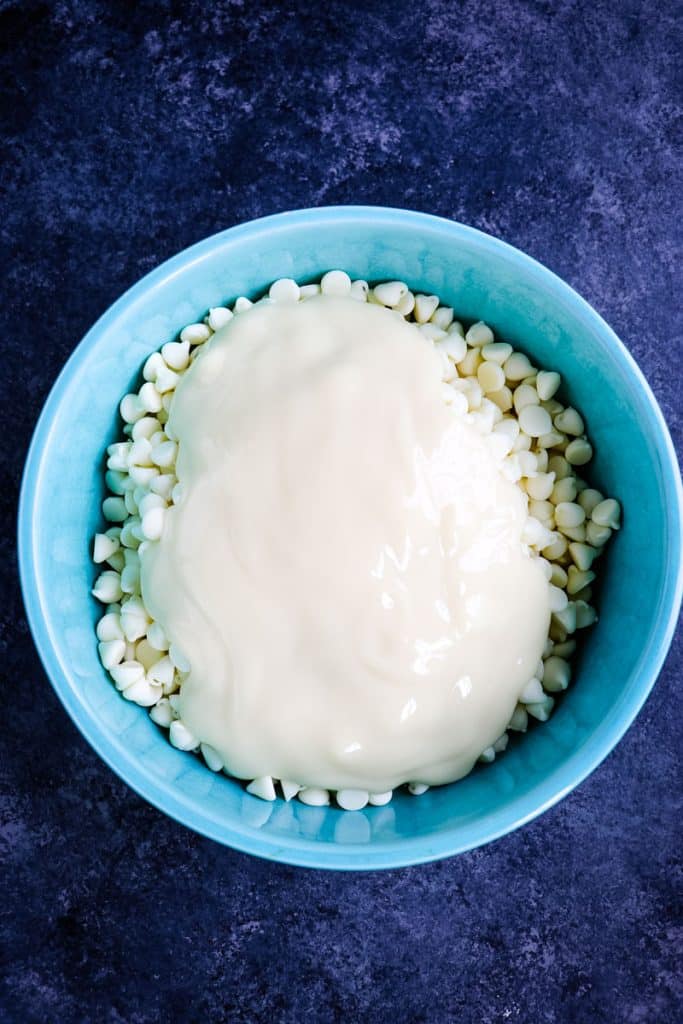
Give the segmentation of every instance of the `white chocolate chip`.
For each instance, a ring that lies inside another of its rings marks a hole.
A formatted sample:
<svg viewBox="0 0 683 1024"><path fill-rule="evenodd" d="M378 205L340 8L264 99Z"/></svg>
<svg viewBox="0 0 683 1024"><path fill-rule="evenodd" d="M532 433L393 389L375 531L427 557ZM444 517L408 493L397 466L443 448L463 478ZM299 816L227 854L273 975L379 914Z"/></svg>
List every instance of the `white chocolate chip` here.
<svg viewBox="0 0 683 1024"><path fill-rule="evenodd" d="M180 332L180 342L187 342L191 345L198 345L202 344L210 338L212 331L205 323L196 323L187 326Z"/></svg>
<svg viewBox="0 0 683 1024"><path fill-rule="evenodd" d="M369 798L368 792L360 789L344 789L337 791L336 796L337 802L342 809L349 810L360 810L367 805Z"/></svg>
<svg viewBox="0 0 683 1024"><path fill-rule="evenodd" d="M324 806L328 805L330 801L329 792L325 789L313 787L304 787L297 794L298 798L301 802L310 806Z"/></svg>
<svg viewBox="0 0 683 1024"><path fill-rule="evenodd" d="M539 371L537 375L536 386L539 397L543 401L547 401L553 398L560 386L561 382L561 378L559 373L552 371Z"/></svg>
<svg viewBox="0 0 683 1024"><path fill-rule="evenodd" d="M613 530L620 528L620 505L616 500L607 498L595 506L591 514L591 521L598 526L604 527L608 527Z"/></svg>
<svg viewBox="0 0 683 1024"><path fill-rule="evenodd" d="M427 323L430 319L440 303L437 295L415 294L414 315L416 322L420 324Z"/></svg>
<svg viewBox="0 0 683 1024"><path fill-rule="evenodd" d="M253 780L246 787L247 792L264 800L273 802L276 798L275 786L271 776L265 776Z"/></svg>
<svg viewBox="0 0 683 1024"><path fill-rule="evenodd" d="M214 332L220 330L228 324L234 315L231 310L225 307L214 307L209 310L208 325Z"/></svg>
<svg viewBox="0 0 683 1024"><path fill-rule="evenodd" d="M544 434L547 434L551 427L551 422L549 414L539 405L528 405L523 408L519 414L519 423L522 431L530 437L539 437Z"/></svg>
<svg viewBox="0 0 683 1024"><path fill-rule="evenodd" d="M199 742L196 738L182 721L178 719L171 723L169 731L169 736L171 744L178 749L184 751L193 751L199 746Z"/></svg>
<svg viewBox="0 0 683 1024"><path fill-rule="evenodd" d="M492 344L495 341L493 332L489 326L482 321L478 321L471 326L466 333L465 337L468 344L473 347L481 347Z"/></svg>
<svg viewBox="0 0 683 1024"><path fill-rule="evenodd" d="M373 295L380 304L391 308L396 307L403 298L408 292L408 286L404 282L396 281L389 281L377 285L373 290Z"/></svg>
<svg viewBox="0 0 683 1024"><path fill-rule="evenodd" d="M341 297L349 295L351 288L351 280L348 274L342 270L332 270L323 275L320 284L321 290L323 294Z"/></svg>

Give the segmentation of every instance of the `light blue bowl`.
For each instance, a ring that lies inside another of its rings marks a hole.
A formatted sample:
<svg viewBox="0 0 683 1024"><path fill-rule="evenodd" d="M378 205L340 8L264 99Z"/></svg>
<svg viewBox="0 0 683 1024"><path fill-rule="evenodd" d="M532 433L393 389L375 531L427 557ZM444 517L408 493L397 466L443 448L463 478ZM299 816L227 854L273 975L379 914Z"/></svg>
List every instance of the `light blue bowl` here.
<svg viewBox="0 0 683 1024"><path fill-rule="evenodd" d="M520 251L468 227L422 214L381 208L341 207L284 213L225 231L186 250L146 276L104 314L71 356L44 406L27 459L19 512L19 558L24 597L33 635L50 680L77 727L108 764L144 798L185 825L232 847L268 858L308 866L341 869L387 868L440 858L486 843L529 821L563 797L603 760L631 723L651 689L670 643L681 598L681 480L671 442L656 400L631 357L605 322L564 282ZM117 401L135 383L145 356L209 309L241 294L256 296L276 278L314 279L335 266L365 279L400 278L414 289L437 293L465 319L485 319L502 338L527 351L539 365L559 370L564 380L564 397L584 413L597 456L590 468L590 480L624 504L624 524L601 567L600 620L584 644L575 681L549 722L513 742L504 757L454 785L432 790L418 799L399 794L389 806L356 812L259 801L226 777L212 775L194 756L174 750L142 709L122 701L99 664L93 627L100 610L90 593L94 572L90 557L91 538L100 522L103 449L117 435Z"/></svg>

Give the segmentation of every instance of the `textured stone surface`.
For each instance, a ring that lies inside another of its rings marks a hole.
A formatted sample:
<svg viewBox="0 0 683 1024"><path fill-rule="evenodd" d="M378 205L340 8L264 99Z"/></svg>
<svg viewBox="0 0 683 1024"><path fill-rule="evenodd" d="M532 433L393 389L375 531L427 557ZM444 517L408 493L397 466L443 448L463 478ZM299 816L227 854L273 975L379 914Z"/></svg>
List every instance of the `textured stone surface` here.
<svg viewBox="0 0 683 1024"><path fill-rule="evenodd" d="M182 247L222 227L282 209L340 201L407 206L459 219L503 237L540 259L579 289L613 325L644 368L682 450L680 277L681 97L678 3L447 0L304 3L0 2L3 146L3 415L0 639L5 710L0 731L0 1020L10 1022L231 1022L477 1022L666 1024L682 1019L681 957L680 733L683 717L675 689L683 658L680 632L658 685L632 730L597 772L561 804L522 831L466 856L423 867L364 876L309 872L250 859L195 836L144 804L97 759L61 711L32 649L14 577L13 517L23 456L39 407L65 358L97 315L141 274Z"/></svg>

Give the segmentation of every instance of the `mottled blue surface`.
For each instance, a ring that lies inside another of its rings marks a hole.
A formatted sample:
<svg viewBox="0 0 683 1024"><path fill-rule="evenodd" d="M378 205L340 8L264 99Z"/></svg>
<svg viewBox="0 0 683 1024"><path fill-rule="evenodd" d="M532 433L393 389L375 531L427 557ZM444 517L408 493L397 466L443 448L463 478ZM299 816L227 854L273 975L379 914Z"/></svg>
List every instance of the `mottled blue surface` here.
<svg viewBox="0 0 683 1024"><path fill-rule="evenodd" d="M411 207L463 220L508 240L548 265L581 291L609 321L639 360L664 410L679 452L682 448L680 272L681 119L678 3L441 1L340 3L25 3L0 1L3 157L2 497L0 644L4 712L0 729L0 1022L220 1022L325 1022L668 1024L683 1018L681 887L681 632L651 698L626 738L596 773L560 805L520 832L461 858L417 868L366 876L314 873L257 861L197 838L141 802L92 754L59 707L32 649L13 572L13 518L24 451L44 396L78 338L115 297L150 267L206 234L254 216L309 204L361 202Z"/></svg>

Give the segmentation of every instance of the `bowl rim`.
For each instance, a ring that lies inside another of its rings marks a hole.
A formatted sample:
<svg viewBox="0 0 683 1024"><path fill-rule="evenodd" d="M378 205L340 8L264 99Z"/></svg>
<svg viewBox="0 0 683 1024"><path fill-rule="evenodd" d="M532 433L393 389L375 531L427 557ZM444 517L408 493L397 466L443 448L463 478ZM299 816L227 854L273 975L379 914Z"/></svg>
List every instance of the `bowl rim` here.
<svg viewBox="0 0 683 1024"><path fill-rule="evenodd" d="M187 247L142 277L103 313L71 353L44 402L28 450L20 489L17 539L19 575L27 619L42 664L55 692L80 733L116 774L154 807L195 831L232 848L270 860L308 867L343 870L370 870L408 866L458 854L493 841L541 815L575 788L605 759L634 720L654 685L672 641L683 594L683 488L676 454L664 417L646 380L633 357L607 323L569 284L536 260L506 242L460 222L420 212L380 206L344 205L301 209L274 214L230 227ZM640 683L636 691L617 703L579 752L572 755L526 795L513 800L474 825L433 835L393 840L376 845L341 845L298 837L265 838L257 829L241 823L218 826L177 792L172 784L145 774L135 762L121 762L120 749L101 728L95 713L87 715L68 682L68 668L58 658L43 611L40 577L35 552L34 513L45 447L53 427L53 420L71 380L88 353L119 315L152 289L177 276L225 243L297 227L356 220L400 224L420 231L426 240L428 233L447 233L455 243L462 239L489 252L497 252L535 277L561 301L568 302L592 329L599 333L644 396L643 410L660 452L663 483L667 494L667 537L671 554L659 603L660 613L633 673Z"/></svg>

